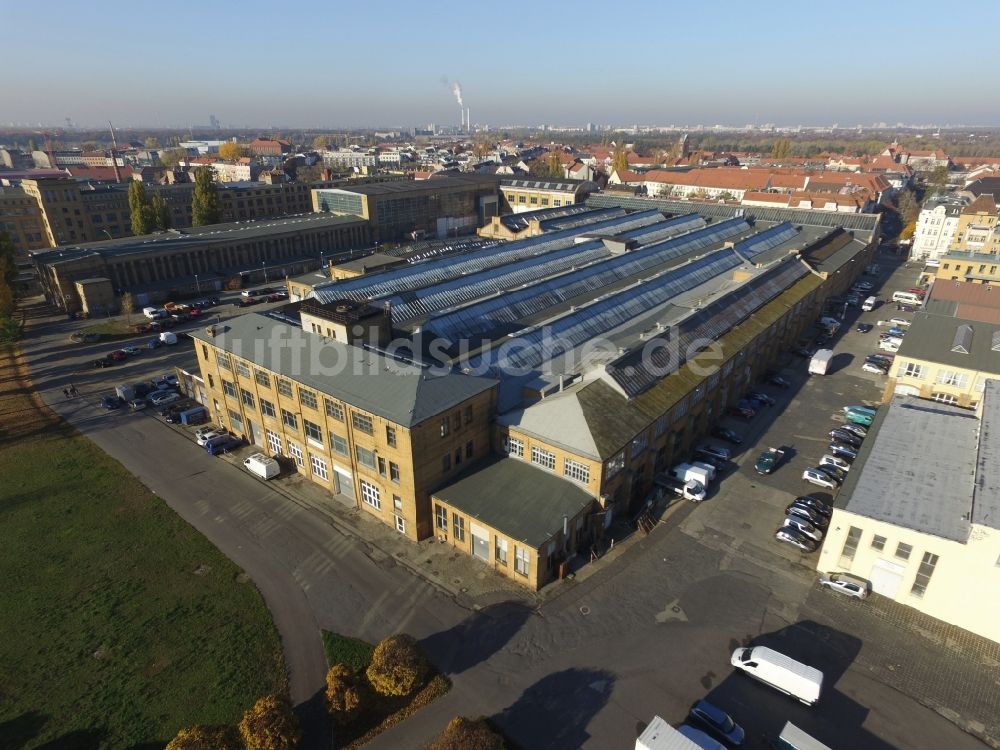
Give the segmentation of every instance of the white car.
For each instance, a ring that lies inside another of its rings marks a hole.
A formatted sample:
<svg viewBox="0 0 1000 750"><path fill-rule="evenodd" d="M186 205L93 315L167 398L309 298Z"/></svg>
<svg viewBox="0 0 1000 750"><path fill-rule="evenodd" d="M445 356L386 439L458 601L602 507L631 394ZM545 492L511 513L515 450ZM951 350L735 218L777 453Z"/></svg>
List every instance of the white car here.
<svg viewBox="0 0 1000 750"><path fill-rule="evenodd" d="M836 457L830 454L826 454L821 457L819 464L820 466L825 465L831 465L846 472L850 470L851 464L842 458Z"/></svg>
<svg viewBox="0 0 1000 750"><path fill-rule="evenodd" d="M795 529L807 537L818 543L823 540L823 533L813 525L807 521L797 516L788 515L782 525L783 528L790 528Z"/></svg>
<svg viewBox="0 0 1000 750"><path fill-rule="evenodd" d="M176 391L161 391L150 395L149 400L150 404L156 407L160 407L178 400L182 397Z"/></svg>
<svg viewBox="0 0 1000 750"><path fill-rule="evenodd" d="M807 469L803 472L802 479L816 485L824 488L833 490L837 488L837 483L827 475L822 472L815 469Z"/></svg>
<svg viewBox="0 0 1000 750"><path fill-rule="evenodd" d="M126 346L121 349L128 355L133 356L139 354L141 350L134 346Z"/></svg>
<svg viewBox="0 0 1000 750"><path fill-rule="evenodd" d="M200 434L196 434L196 441L198 446L205 446L207 442L213 438L226 435L227 431L221 428L215 428Z"/></svg>
<svg viewBox="0 0 1000 750"><path fill-rule="evenodd" d="M889 319L889 323L894 326L903 327L909 327L913 321L900 317L894 317Z"/></svg>
<svg viewBox="0 0 1000 750"><path fill-rule="evenodd" d="M207 433L216 431L222 428L216 425L204 425L199 427L195 431L195 435L196 439Z"/></svg>
<svg viewBox="0 0 1000 750"><path fill-rule="evenodd" d="M875 374L884 376L888 374L888 368L881 367L873 363L865 362L862 366L863 372Z"/></svg>
<svg viewBox="0 0 1000 750"><path fill-rule="evenodd" d="M824 587L862 600L866 598L869 594L867 582L849 577L843 574L835 573L819 577L819 584Z"/></svg>

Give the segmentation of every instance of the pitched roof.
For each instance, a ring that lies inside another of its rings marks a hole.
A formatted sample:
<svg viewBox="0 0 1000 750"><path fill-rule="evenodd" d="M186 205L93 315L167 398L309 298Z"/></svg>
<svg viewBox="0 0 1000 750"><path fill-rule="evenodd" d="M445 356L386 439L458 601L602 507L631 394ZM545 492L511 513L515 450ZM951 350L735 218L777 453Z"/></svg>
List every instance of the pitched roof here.
<svg viewBox="0 0 1000 750"><path fill-rule="evenodd" d="M899 349L898 356L950 366L1000 375L1000 346L994 350L994 339L1000 345L1000 325L937 314L917 312ZM968 334L963 337L962 348L956 347L956 342L962 332Z"/></svg>
<svg viewBox="0 0 1000 750"><path fill-rule="evenodd" d="M992 194L988 193L982 193L970 204L962 210L962 214L974 214L983 213L994 216L998 215L998 208L996 203Z"/></svg>
<svg viewBox="0 0 1000 750"><path fill-rule="evenodd" d="M202 328L191 331L192 337L244 358L270 371L281 374L363 410L409 428L443 412L477 394L497 386L497 381L488 378L450 373L444 375L367 350L323 337L262 314L253 313L233 318L215 326L215 337Z"/></svg>

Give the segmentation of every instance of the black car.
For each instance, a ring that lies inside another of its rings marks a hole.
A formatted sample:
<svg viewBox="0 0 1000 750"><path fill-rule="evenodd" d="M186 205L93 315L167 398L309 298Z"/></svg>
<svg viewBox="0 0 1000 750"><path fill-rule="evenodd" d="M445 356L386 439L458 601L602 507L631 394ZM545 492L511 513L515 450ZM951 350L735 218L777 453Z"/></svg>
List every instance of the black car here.
<svg viewBox="0 0 1000 750"><path fill-rule="evenodd" d="M814 467L814 468L832 478L839 484L845 480L847 475L845 471L829 464L821 464Z"/></svg>
<svg viewBox="0 0 1000 750"><path fill-rule="evenodd" d="M714 455L698 450L696 450L693 455L693 460L697 462L707 464L713 467L718 471L722 471L726 466L726 461Z"/></svg>
<svg viewBox="0 0 1000 750"><path fill-rule="evenodd" d="M133 389L135 397L140 398L147 396L154 390L152 386L149 383L142 382L133 384Z"/></svg>
<svg viewBox="0 0 1000 750"><path fill-rule="evenodd" d="M785 515L794 515L807 521L817 528L826 528L829 522L823 515L802 504L793 502L785 509Z"/></svg>
<svg viewBox="0 0 1000 750"><path fill-rule="evenodd" d="M721 439L734 445L738 445L742 443L742 436L730 429L718 426L714 426L711 431L711 436Z"/></svg>
<svg viewBox="0 0 1000 750"><path fill-rule="evenodd" d="M803 347L796 347L791 349L791 353L799 357L804 359L808 359L812 357L813 352L809 348Z"/></svg>
<svg viewBox="0 0 1000 750"><path fill-rule="evenodd" d="M94 360L93 365L96 368L105 368L113 366L116 362L114 360L107 358L103 358Z"/></svg>
<svg viewBox="0 0 1000 750"><path fill-rule="evenodd" d="M776 372L770 372L766 375L765 382L783 389L790 388L791 383Z"/></svg>
<svg viewBox="0 0 1000 750"><path fill-rule="evenodd" d="M828 448L829 454L851 461L857 458L858 454L857 450L854 447L841 443L834 442L829 444Z"/></svg>
<svg viewBox="0 0 1000 750"><path fill-rule="evenodd" d="M856 328L857 332L864 334L869 332L873 329L873 325L864 323L859 323Z"/></svg>
<svg viewBox="0 0 1000 750"><path fill-rule="evenodd" d="M850 431L842 428L836 428L828 431L828 436L832 439L851 446L855 448L860 448L862 444L862 438Z"/></svg>
<svg viewBox="0 0 1000 750"><path fill-rule="evenodd" d="M102 407L107 410L114 410L119 409L122 405L122 400L116 396L107 395L102 397L101 402Z"/></svg>
<svg viewBox="0 0 1000 750"><path fill-rule="evenodd" d="M744 395L746 399L755 400L765 405L770 406L776 404L775 399L767 394L760 391L751 391Z"/></svg>
<svg viewBox="0 0 1000 750"><path fill-rule="evenodd" d="M793 505L803 505L821 514L826 518L830 518L832 514L832 509L825 503L812 495L798 496L793 503Z"/></svg>

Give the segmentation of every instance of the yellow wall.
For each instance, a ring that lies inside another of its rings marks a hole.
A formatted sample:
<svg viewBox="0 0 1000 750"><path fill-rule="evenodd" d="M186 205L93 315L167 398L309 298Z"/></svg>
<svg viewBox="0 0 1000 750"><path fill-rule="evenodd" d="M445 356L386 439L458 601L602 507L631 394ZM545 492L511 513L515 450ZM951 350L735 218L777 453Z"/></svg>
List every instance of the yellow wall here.
<svg viewBox="0 0 1000 750"><path fill-rule="evenodd" d="M954 396L957 406L974 408L982 398L983 386L986 378L1000 378L1000 373L992 373L952 366L947 366L928 361L897 355L893 365L892 373L894 377L889 379L886 386L886 398L897 392L932 400L936 394ZM918 373L920 377L904 374L908 372ZM937 382L941 375L947 382ZM919 389L915 393L912 389ZM914 366L921 368L916 370Z"/></svg>
<svg viewBox="0 0 1000 750"><path fill-rule="evenodd" d="M986 527L974 525L968 542L964 544L863 517L845 510L835 509L821 553L817 558L817 570L824 572L845 571L869 580L876 560L881 559L895 565L903 566L902 578L895 600L934 617L996 641L1000 641L1000 531ZM911 589L925 551L939 556L923 597L912 594ZM861 529L862 533L853 561L841 568L841 553L851 525ZM901 560L894 555L900 541L913 547L908 560ZM884 549L880 551L871 546L875 534L885 537Z"/></svg>

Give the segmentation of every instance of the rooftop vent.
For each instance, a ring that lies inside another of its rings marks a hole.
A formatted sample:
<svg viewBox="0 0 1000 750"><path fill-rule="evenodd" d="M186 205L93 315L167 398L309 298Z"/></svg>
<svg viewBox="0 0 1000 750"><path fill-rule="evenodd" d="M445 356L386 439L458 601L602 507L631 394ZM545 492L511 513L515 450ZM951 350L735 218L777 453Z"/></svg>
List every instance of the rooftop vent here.
<svg viewBox="0 0 1000 750"><path fill-rule="evenodd" d="M973 332L972 325L964 324L957 328L951 351L956 353L969 354L971 347Z"/></svg>

